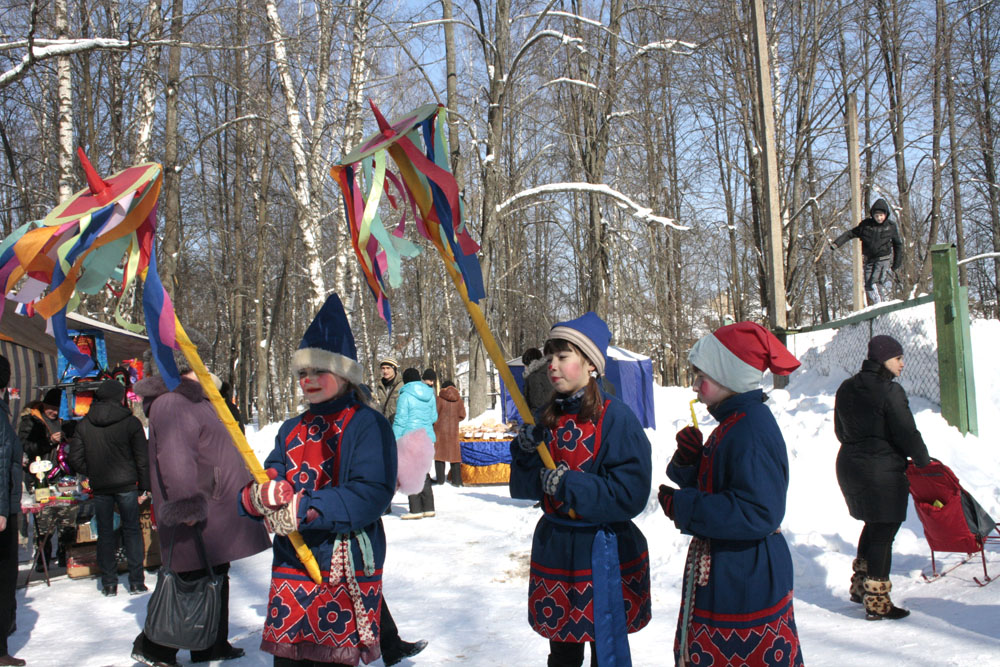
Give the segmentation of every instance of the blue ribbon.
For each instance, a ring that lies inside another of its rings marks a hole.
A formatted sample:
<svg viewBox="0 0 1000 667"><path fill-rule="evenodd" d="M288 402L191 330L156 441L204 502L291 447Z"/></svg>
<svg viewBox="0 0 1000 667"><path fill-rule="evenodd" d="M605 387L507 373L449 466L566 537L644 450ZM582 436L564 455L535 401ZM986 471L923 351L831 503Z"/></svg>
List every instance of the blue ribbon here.
<svg viewBox="0 0 1000 667"><path fill-rule="evenodd" d="M604 525L569 519L546 513L544 518L558 525L580 528L597 527L592 548L592 577L594 590L593 609L597 663L602 667L632 667L622 588L617 536L615 532Z"/></svg>

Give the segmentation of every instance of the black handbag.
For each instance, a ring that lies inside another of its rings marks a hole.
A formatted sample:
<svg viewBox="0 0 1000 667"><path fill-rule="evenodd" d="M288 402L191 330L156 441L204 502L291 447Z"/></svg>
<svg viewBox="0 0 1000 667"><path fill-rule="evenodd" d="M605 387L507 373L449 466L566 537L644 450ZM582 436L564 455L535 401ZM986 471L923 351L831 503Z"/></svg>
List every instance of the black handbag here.
<svg viewBox="0 0 1000 667"><path fill-rule="evenodd" d="M170 546L166 562L159 570L155 589L149 600L143 634L151 641L164 646L181 649L203 650L212 646L216 639L221 611L221 593L225 575L216 575L209 564L200 528L195 530L197 547L205 568L206 575L195 579L183 579L170 567L175 539Z"/></svg>

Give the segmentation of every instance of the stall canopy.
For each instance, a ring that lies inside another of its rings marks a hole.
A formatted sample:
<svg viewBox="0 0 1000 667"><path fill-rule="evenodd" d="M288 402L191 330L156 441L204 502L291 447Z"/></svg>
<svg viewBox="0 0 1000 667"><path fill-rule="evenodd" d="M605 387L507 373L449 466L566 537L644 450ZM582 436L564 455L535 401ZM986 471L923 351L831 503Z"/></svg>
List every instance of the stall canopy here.
<svg viewBox="0 0 1000 667"><path fill-rule="evenodd" d="M38 315L28 317L14 312L16 303L5 299L4 314L0 322L0 352L11 362L11 377L10 381L12 413L16 415L19 410L30 401L38 397L39 387L55 384L59 380L57 372L58 365L57 350L54 339L46 333L46 320ZM100 322L91 318L74 313L67 313L67 327L71 330L97 330L103 333L108 361L112 366L125 359L140 358L149 345L145 337Z"/></svg>
<svg viewBox="0 0 1000 667"><path fill-rule="evenodd" d="M608 361L606 367L606 378L614 386L614 394L633 410L644 428L655 428L655 421L653 401L653 383L652 362L650 358L622 348L612 346L608 347ZM500 391L504 417L505 421L521 422L521 420L512 398L501 380ZM524 367L519 358L507 362L519 389L523 392L524 386L523 376Z"/></svg>
<svg viewBox="0 0 1000 667"><path fill-rule="evenodd" d="M0 321L0 337L53 357L58 354L54 339L46 333L46 320L38 315L29 317L15 313L16 303L8 299L4 299L4 315ZM147 338L120 328L108 325L86 316L70 312L66 316L68 330L98 330L103 332L109 363L114 364L122 360L140 357L149 346Z"/></svg>

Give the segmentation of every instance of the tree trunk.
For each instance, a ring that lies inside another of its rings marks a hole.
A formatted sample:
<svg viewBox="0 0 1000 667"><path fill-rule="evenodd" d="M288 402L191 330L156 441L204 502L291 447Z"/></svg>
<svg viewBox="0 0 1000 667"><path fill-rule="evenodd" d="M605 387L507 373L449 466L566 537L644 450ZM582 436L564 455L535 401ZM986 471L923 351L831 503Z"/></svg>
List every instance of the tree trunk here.
<svg viewBox="0 0 1000 667"><path fill-rule="evenodd" d="M905 156L906 145L903 77L904 71L902 42L904 38L900 13L901 9L897 0L876 0L875 4L879 19L880 40L879 45L886 77L890 129L893 141L899 204L898 222L904 250L902 279L905 299L915 281L917 261L915 254L918 247L913 232L914 228L909 193L910 189Z"/></svg>
<svg viewBox="0 0 1000 667"><path fill-rule="evenodd" d="M275 0L265 0L266 11L275 53L275 64L284 95L286 117L290 142L289 148L293 158L295 178L294 195L296 206L296 220L299 228L304 251L303 269L309 277L309 289L308 299L311 312L316 313L324 302L327 290L322 261L320 255L320 229L318 212L312 200L312 187L310 181L310 167L306 144L306 137L302 128L297 97L299 92L291 73L286 46L286 39Z"/></svg>
<svg viewBox="0 0 1000 667"><path fill-rule="evenodd" d="M74 179L73 163L74 155L72 74L70 58L67 56L57 57L57 132L59 148L58 153L58 185L60 202L67 200L74 192ZM67 0L54 0L56 39L69 39Z"/></svg>
<svg viewBox="0 0 1000 667"><path fill-rule="evenodd" d="M138 88L138 97L136 141L134 152L134 160L138 163L151 161L152 131L155 119L158 84L158 73L161 49L160 45L149 45L144 48ZM147 27L147 33L150 39L160 39L162 28L161 0L148 0L142 16Z"/></svg>
<svg viewBox="0 0 1000 667"><path fill-rule="evenodd" d="M164 176L162 193L163 213L160 223L163 233L163 240L159 255L159 269L162 281L168 292L172 293L175 305L179 303L180 297L177 276L181 231L180 178L178 152L179 130L179 96L181 53L180 41L183 36L183 0L172 0L172 13L170 25L170 38L173 42L168 49L168 55L164 134L165 138L163 157Z"/></svg>

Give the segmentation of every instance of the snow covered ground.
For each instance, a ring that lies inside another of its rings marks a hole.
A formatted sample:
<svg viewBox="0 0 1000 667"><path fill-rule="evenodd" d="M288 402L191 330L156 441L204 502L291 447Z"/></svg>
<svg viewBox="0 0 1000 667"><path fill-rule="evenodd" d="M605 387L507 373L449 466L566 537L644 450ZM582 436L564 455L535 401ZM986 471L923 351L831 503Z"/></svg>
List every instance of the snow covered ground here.
<svg viewBox="0 0 1000 667"><path fill-rule="evenodd" d="M935 582L925 584L919 573L930 568L929 551L913 508L895 543L892 575L894 600L914 613L899 622L865 622L861 606L847 601L850 566L861 525L849 517L835 479L834 465L838 444L833 433L833 393L847 374L824 376L806 369L795 372L787 390L772 391L770 403L788 444L792 475L783 532L790 545L796 570L795 611L807 666L889 666L1000 665L1000 582L981 588L971 580L982 571L976 560ZM453 488L435 487L437 517L413 521L400 521L406 498L396 496L393 516L385 519L389 543L384 582L385 593L405 640L426 639L431 643L421 655L401 665L527 666L544 664L548 644L528 628L526 600L530 538L539 513L529 502L511 500L504 486ZM96 580L70 580L63 577L48 587L36 582L18 593L18 629L10 639L11 653L26 659L29 665L130 665L130 643L143 624L147 596L102 598ZM963 437L945 423L933 405L917 398L910 402L931 455L951 466L965 486L995 519L1000 514L1000 321L982 321L972 324L981 437ZM652 565L653 621L630 639L635 666L669 665L679 600L680 578L687 542L662 515L652 493L646 511L636 520L648 539ZM270 666L271 657L258 651L268 586L270 553L233 564L230 638L248 654L232 666ZM673 433L689 421L690 389L656 388L657 430L648 432L653 444L654 487L665 481L664 467L674 448ZM251 438L256 451L267 453L276 428L273 424ZM1000 549L988 552L992 575L1000 576ZM698 412L706 431L712 426L703 408ZM944 561L957 562L953 553Z"/></svg>

